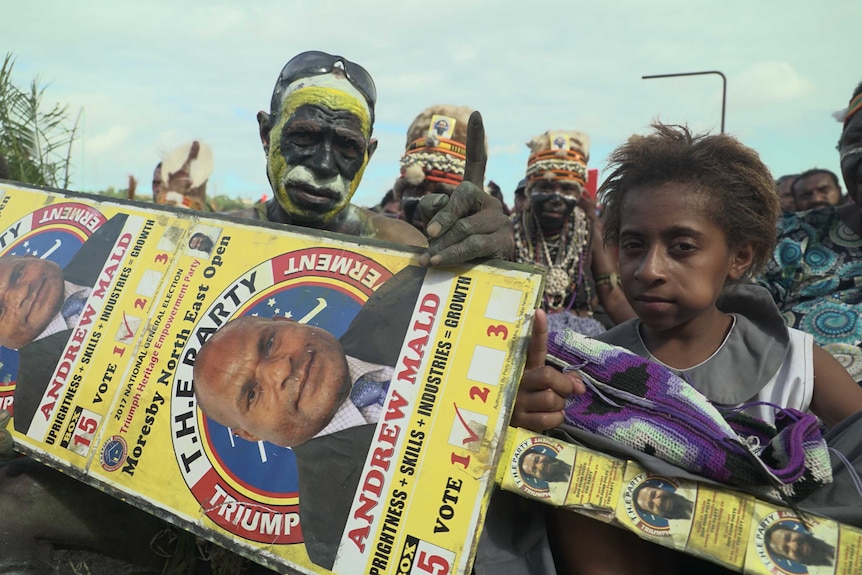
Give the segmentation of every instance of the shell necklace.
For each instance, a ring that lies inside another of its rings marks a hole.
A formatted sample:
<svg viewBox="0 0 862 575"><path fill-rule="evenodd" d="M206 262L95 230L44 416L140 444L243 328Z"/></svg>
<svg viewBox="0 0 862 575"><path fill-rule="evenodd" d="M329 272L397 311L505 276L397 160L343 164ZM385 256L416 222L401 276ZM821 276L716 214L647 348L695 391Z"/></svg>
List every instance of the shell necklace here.
<svg viewBox="0 0 862 575"><path fill-rule="evenodd" d="M544 297L545 308L551 311L570 310L576 299L578 287L583 284L584 274L583 266L585 252L587 248L588 228L585 214L577 207L567 220L559 236L554 240L547 239L539 224L538 217L529 210L523 213L519 221L515 222L515 236L518 261L526 263L537 263L546 270ZM567 302L566 297L570 292L571 296Z"/></svg>

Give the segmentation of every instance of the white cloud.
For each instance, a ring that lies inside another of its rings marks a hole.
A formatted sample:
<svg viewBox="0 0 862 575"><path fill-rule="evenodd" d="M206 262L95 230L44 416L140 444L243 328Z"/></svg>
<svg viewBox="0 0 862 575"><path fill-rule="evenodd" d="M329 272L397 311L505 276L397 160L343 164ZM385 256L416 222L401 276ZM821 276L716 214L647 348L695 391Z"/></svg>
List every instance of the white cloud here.
<svg viewBox="0 0 862 575"><path fill-rule="evenodd" d="M108 128L107 131L88 136L86 141L89 154L103 155L112 151L126 146L128 142L128 138L131 132L127 126L113 125Z"/></svg>
<svg viewBox="0 0 862 575"><path fill-rule="evenodd" d="M736 104L756 106L772 105L799 100L812 93L814 87L814 83L801 75L788 62L778 61L756 62L749 66L735 77L730 94Z"/></svg>

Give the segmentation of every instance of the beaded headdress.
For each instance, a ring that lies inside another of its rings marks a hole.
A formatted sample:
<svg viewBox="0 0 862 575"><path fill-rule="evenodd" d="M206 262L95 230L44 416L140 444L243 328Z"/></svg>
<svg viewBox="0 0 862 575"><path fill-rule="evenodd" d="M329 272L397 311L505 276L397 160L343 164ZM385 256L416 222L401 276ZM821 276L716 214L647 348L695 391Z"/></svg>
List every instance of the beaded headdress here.
<svg viewBox="0 0 862 575"><path fill-rule="evenodd" d="M843 111L843 117L838 120L843 122L845 129L850 120L862 107L862 93L853 98L845 111Z"/></svg>
<svg viewBox="0 0 862 575"><path fill-rule="evenodd" d="M526 176L529 183L542 179L573 181L585 186L587 177L586 168L589 157L589 150L590 140L588 135L579 131L548 131L531 139L527 144L531 151L527 164Z"/></svg>
<svg viewBox="0 0 862 575"><path fill-rule="evenodd" d="M583 307L587 310L591 309L589 282L584 282L584 269L590 269L586 255L589 248L590 226L585 213L576 207L571 212L560 233L556 238L546 238L537 214L531 209L525 210L513 223L514 236L516 245L516 262L539 264L546 269L546 281L544 293L544 309L555 312L571 310L578 303L579 291L583 291ZM586 184L586 168L589 155L589 136L583 132L551 130L531 139L527 144L531 151L527 164L526 183L528 191L534 182L546 179L550 180L576 182L583 190Z"/></svg>
<svg viewBox="0 0 862 575"><path fill-rule="evenodd" d="M405 152L401 159L401 178L394 188L395 195L398 199L405 184L416 186L426 180L456 186L463 180L466 158L467 125L472 109L464 106L436 105L426 109L415 118L408 129Z"/></svg>

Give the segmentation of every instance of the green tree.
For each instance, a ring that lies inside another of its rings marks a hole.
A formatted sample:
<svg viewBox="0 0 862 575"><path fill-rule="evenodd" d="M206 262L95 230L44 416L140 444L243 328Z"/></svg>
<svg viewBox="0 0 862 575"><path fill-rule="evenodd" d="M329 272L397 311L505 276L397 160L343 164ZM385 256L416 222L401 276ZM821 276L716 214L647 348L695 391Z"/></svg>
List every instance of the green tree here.
<svg viewBox="0 0 862 575"><path fill-rule="evenodd" d="M101 191L95 192L93 193L106 197L113 198L117 198L128 199L128 189L121 189L119 190L111 186L106 189Z"/></svg>
<svg viewBox="0 0 862 575"><path fill-rule="evenodd" d="M212 210L219 213L236 211L248 207L245 203L238 199L223 195L219 195L206 199Z"/></svg>
<svg viewBox="0 0 862 575"><path fill-rule="evenodd" d="M7 53L0 69L0 153L6 158L10 179L28 183L67 189L70 183L71 147L76 137L80 111L70 128L68 107L59 104L49 107L42 105L46 87L40 85L39 78L34 78L26 90L19 89L12 81L12 71L16 59L11 53Z"/></svg>

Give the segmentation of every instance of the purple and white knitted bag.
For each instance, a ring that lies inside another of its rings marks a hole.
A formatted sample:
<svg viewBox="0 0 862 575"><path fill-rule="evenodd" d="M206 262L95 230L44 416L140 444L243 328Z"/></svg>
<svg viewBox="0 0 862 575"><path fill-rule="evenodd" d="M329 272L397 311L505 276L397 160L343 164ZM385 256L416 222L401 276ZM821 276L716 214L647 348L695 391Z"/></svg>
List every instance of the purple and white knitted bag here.
<svg viewBox="0 0 862 575"><path fill-rule="evenodd" d="M726 484L752 490L766 497L785 502L798 501L832 479L828 449L815 416L792 409L778 409L775 427L735 409L722 413L704 396L667 368L624 349L568 331L550 333L547 362L565 371L578 370L587 385L587 393L569 398L565 410L566 424L616 441L638 451L657 457L695 474Z"/></svg>

